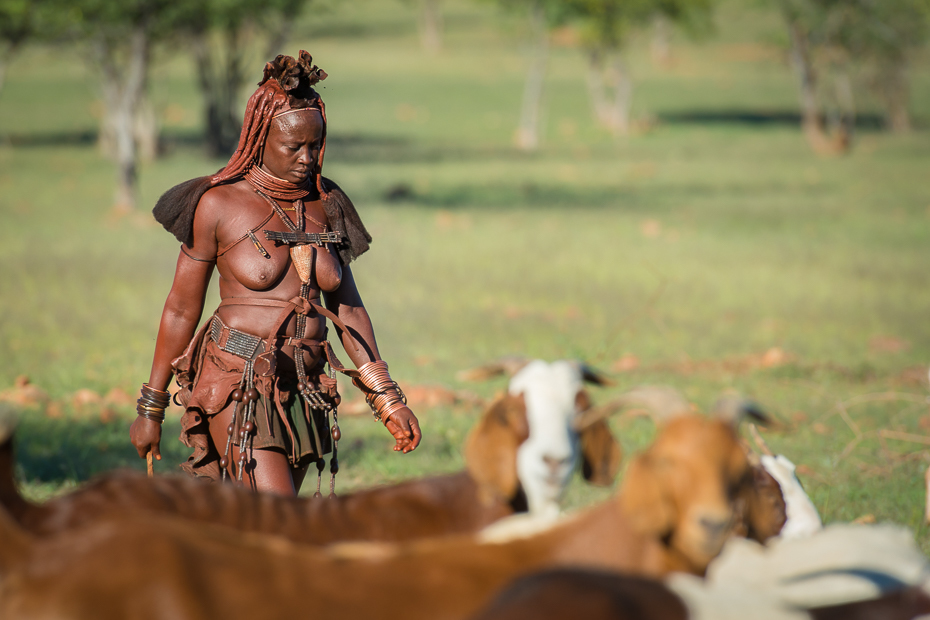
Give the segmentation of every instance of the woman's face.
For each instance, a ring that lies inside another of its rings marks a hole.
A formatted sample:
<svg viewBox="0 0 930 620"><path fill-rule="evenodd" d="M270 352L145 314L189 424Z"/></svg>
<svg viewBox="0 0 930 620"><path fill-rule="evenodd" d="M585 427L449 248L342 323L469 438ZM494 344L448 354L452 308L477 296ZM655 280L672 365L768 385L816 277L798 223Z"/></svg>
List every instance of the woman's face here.
<svg viewBox="0 0 930 620"><path fill-rule="evenodd" d="M297 184L303 183L315 168L319 157L323 132L323 121L319 110L313 109L287 113L273 120L267 137L262 157L261 167L267 172L282 179Z"/></svg>

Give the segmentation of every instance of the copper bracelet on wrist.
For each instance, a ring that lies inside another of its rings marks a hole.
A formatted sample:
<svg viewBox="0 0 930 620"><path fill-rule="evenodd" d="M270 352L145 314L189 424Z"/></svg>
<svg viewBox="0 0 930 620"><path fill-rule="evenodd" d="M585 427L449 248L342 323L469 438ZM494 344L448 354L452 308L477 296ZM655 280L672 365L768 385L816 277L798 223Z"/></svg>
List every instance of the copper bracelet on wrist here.
<svg viewBox="0 0 930 620"><path fill-rule="evenodd" d="M137 415L160 424L164 422L165 418L165 410L170 403L170 393L166 391L158 390L144 383L141 389L141 395L137 402Z"/></svg>
<svg viewBox="0 0 930 620"><path fill-rule="evenodd" d="M382 360L377 360L365 364L358 368L359 376L354 383L365 393L366 401L371 409L375 418L385 424L392 414L406 406L406 398L399 386L390 376L387 363Z"/></svg>
<svg viewBox="0 0 930 620"><path fill-rule="evenodd" d="M146 419L152 421L162 424L166 418L163 414L159 416L151 413L141 413L137 412L138 417L141 417Z"/></svg>

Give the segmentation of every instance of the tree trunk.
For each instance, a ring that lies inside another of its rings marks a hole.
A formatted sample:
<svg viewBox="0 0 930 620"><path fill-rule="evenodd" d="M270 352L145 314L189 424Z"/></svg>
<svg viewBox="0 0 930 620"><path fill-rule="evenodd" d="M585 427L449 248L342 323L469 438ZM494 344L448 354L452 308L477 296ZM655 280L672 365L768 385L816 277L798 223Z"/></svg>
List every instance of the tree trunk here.
<svg viewBox="0 0 930 620"><path fill-rule="evenodd" d="M157 116L149 98L144 98L136 107L134 118L133 130L136 137L140 161L148 162L155 160L160 152L160 130Z"/></svg>
<svg viewBox="0 0 930 620"><path fill-rule="evenodd" d="M215 54L211 46L208 32L204 31L193 37L193 48L199 83L204 100L205 136L208 153L215 157L228 157L236 148L241 127L237 112L239 91L245 80L243 72L239 29L232 28L223 33L223 50Z"/></svg>
<svg viewBox="0 0 930 620"><path fill-rule="evenodd" d="M886 122L891 131L895 133L909 133L912 128L911 118L908 106L909 98L909 78L906 64L902 61L889 63L879 69L880 73L878 80L879 97L885 109Z"/></svg>
<svg viewBox="0 0 930 620"><path fill-rule="evenodd" d="M798 81L802 121L802 129L812 149L818 154L831 154L843 151L849 146L840 135L835 142L826 132L821 109L817 96L817 77L810 54L808 39L803 27L797 20L786 14L785 16L788 27L791 46L791 61Z"/></svg>
<svg viewBox="0 0 930 620"><path fill-rule="evenodd" d="M519 149L527 151L535 150L539 144L540 122L544 83L548 59L549 42L548 37L548 30L542 5L538 1L533 3L531 10L532 29L534 38L533 55L525 84L519 124L516 136L516 142Z"/></svg>
<svg viewBox="0 0 930 620"><path fill-rule="evenodd" d="M587 74L587 82L593 110L598 124L608 129L614 136L627 135L631 129L630 115L632 96L632 82L619 51L615 50L608 53L603 50L591 50L589 54L589 62ZM605 67L605 55L611 58Z"/></svg>
<svg viewBox="0 0 930 620"><path fill-rule="evenodd" d="M420 23L420 34L422 47L431 54L435 54L441 51L442 47L443 20L440 6L441 0L421 0Z"/></svg>
<svg viewBox="0 0 930 620"><path fill-rule="evenodd" d="M150 54L150 41L146 25L140 23L132 30L125 65L121 67L117 59L120 54L112 45L101 36L96 42L95 52L103 74L104 105L106 112L105 122L109 122L113 140L113 152L117 166L117 181L114 209L125 213L136 208L138 165L138 146L136 128L137 109L143 101L147 83Z"/></svg>
<svg viewBox="0 0 930 620"><path fill-rule="evenodd" d="M1 96L5 82L5 78L9 64L14 56L18 46L14 44L7 44L0 52L0 94Z"/></svg>
<svg viewBox="0 0 930 620"><path fill-rule="evenodd" d="M627 69L619 53L615 51L612 59L607 68L608 74L608 83L613 92L612 101L609 111L608 126L616 136L629 134L630 128L630 114L632 99L632 82Z"/></svg>
<svg viewBox="0 0 930 620"><path fill-rule="evenodd" d="M597 124L606 126L609 106L605 92L606 88L603 77L604 70L603 65L603 56L600 50L594 49L589 51L588 56L588 65L586 75L586 82L591 102L593 115Z"/></svg>
<svg viewBox="0 0 930 620"><path fill-rule="evenodd" d="M653 63L659 66L666 67L671 64L670 27L669 20L665 15L657 14L654 18L652 36L650 47L651 58Z"/></svg>
<svg viewBox="0 0 930 620"><path fill-rule="evenodd" d="M834 88L838 112L836 121L831 129L832 140L841 151L846 151L851 147L856 118L855 99L851 80L846 66L842 66L835 69L834 80Z"/></svg>

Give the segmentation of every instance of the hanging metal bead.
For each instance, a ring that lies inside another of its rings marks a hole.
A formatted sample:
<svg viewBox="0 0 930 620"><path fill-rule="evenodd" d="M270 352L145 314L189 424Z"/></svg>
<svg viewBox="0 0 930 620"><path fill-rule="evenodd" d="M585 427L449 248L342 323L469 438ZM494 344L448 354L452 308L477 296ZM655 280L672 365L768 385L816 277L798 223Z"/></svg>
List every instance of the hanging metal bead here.
<svg viewBox="0 0 930 620"><path fill-rule="evenodd" d="M231 436L234 434L234 424L230 423L227 428L227 433L230 437Z"/></svg>
<svg viewBox="0 0 930 620"><path fill-rule="evenodd" d="M337 424L333 424L331 428L331 431L332 437L335 441L339 441L341 438L341 431L338 425Z"/></svg>
<svg viewBox="0 0 930 620"><path fill-rule="evenodd" d="M219 464L220 468L225 470L228 466L229 462L226 456L225 456L220 459Z"/></svg>
<svg viewBox="0 0 930 620"><path fill-rule="evenodd" d="M316 490L312 497L316 499L321 499L322 495L320 491L321 483L321 478L323 470L325 467L325 461L321 458L316 461L316 465L318 473L317 489Z"/></svg>
<svg viewBox="0 0 930 620"><path fill-rule="evenodd" d="M258 400L259 395L257 389L253 387L248 389L245 393L245 396L249 402L253 402Z"/></svg>
<svg viewBox="0 0 930 620"><path fill-rule="evenodd" d="M243 389L238 388L233 391L231 396L232 400L236 402L242 402L244 395Z"/></svg>
<svg viewBox="0 0 930 620"><path fill-rule="evenodd" d="M254 421L248 420L244 425L244 429L247 433L251 433L254 430L255 426L253 422Z"/></svg>

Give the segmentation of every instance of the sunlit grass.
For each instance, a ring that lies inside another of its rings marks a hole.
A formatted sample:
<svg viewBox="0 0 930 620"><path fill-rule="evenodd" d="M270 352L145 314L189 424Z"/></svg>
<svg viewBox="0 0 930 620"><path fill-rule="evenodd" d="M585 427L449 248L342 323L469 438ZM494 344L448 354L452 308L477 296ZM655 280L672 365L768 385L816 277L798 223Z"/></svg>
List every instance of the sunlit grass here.
<svg viewBox="0 0 930 620"><path fill-rule="evenodd" d="M290 51L307 48L330 74L323 91L331 124L325 171L348 190L376 239L371 251L352 266L385 354L402 384L440 384L489 396L505 384L462 385L455 372L504 354L582 358L607 371L623 355L637 356L639 368L615 375L617 387L593 391L598 402L640 382L673 384L706 409L723 389L750 394L783 423L765 433L770 443L802 467L800 476L827 521L869 516L906 524L930 547L922 522L925 445L878 437L881 429L923 434L930 431L928 405L904 400L851 405L845 422L836 405L869 392L928 395L925 369L930 359L930 291L925 282L930 256L930 142L925 128L903 137L863 128L849 156L823 160L810 153L794 123L776 120L796 107L791 76L774 43L778 27L758 17L720 22L719 38L700 43L676 41L676 64L666 69L651 66L643 44L633 49L637 116L656 120L650 131L616 141L591 124L583 79L583 59L576 48L553 48L542 149L528 156L511 146L526 62L516 15L496 26L491 8L453 2L447 49L435 59L418 50L409 6L382 9L380 3L321 14L298 33ZM0 109L0 390L24 374L60 401L82 387L134 391L148 375L158 318L172 278L178 243L149 218L147 210L168 186L221 167L197 151L198 99L189 64L179 58L158 69L151 87L165 124L167 156L142 168L140 215L116 219L111 213L113 168L94 147L95 85L77 62L64 61L59 87L69 93L68 103L36 97L40 85L25 63L13 65ZM21 427L20 470L31 495L42 498L117 465L142 467L126 437L131 411L107 424L72 413L55 420L27 413ZM421 450L403 457L391 454L388 434L368 417L343 417L340 490L462 467L460 446L478 411L467 409L421 411L425 439ZM651 423L616 421L614 428L629 455L652 438ZM170 472L185 455L175 420L166 426L160 473ZM925 64L915 66L914 111L926 126L930 84ZM761 369L728 363L777 347L790 356L782 366ZM581 507L607 494L578 484L569 492L568 505ZM773 121L739 120L746 110ZM386 197L401 187L399 201Z"/></svg>

